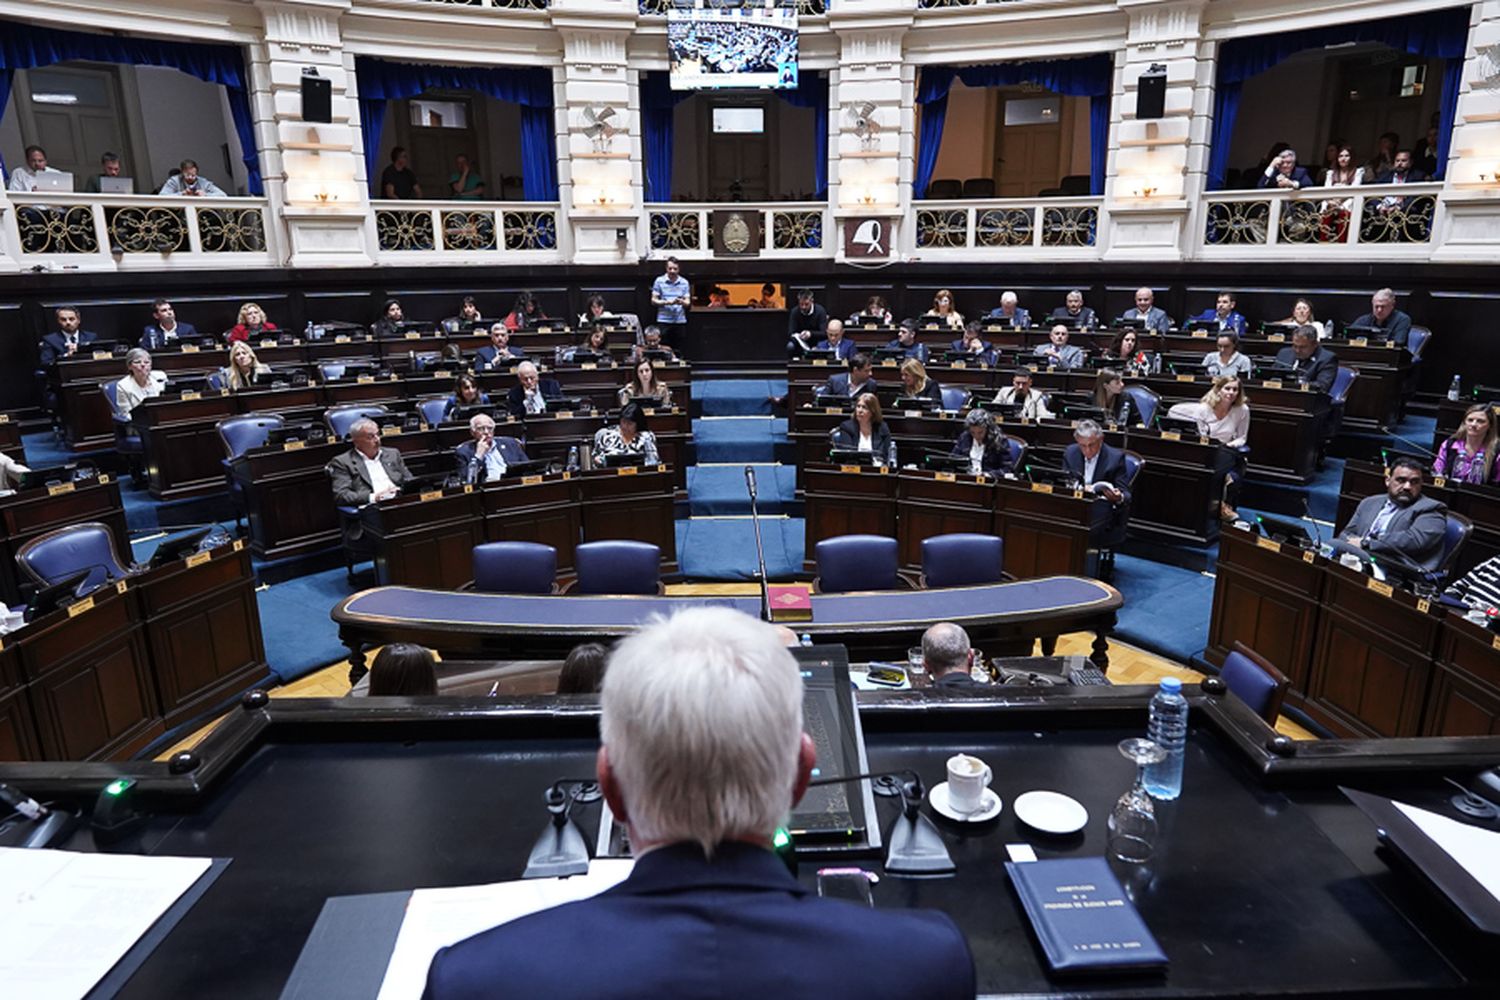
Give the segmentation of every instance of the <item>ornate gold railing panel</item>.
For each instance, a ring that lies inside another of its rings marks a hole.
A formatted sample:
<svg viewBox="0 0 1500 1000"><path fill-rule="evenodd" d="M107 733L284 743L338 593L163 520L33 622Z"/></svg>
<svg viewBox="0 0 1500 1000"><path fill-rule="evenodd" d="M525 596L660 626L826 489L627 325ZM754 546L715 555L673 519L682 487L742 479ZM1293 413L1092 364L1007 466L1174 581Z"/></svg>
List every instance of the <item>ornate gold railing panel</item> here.
<svg viewBox="0 0 1500 1000"><path fill-rule="evenodd" d="M380 209L375 212L379 248L383 251L430 251L435 249L432 212L422 210L402 210Z"/></svg>
<svg viewBox="0 0 1500 1000"><path fill-rule="evenodd" d="M207 253L230 253L263 252L267 249L263 211L258 208L234 208L222 209L204 206L194 211L201 250Z"/></svg>
<svg viewBox="0 0 1500 1000"><path fill-rule="evenodd" d="M191 249L187 211L183 208L163 206L122 206L106 208L105 215L110 248L129 254L142 253L171 253Z"/></svg>
<svg viewBox="0 0 1500 1000"><path fill-rule="evenodd" d="M1375 244L1417 244L1430 242L1433 228L1433 219L1436 209L1436 197L1432 195L1392 196L1366 200L1360 230L1360 242Z"/></svg>
<svg viewBox="0 0 1500 1000"><path fill-rule="evenodd" d="M941 210L919 209L916 215L916 243L918 247L947 248L965 248L968 244L967 211L960 209Z"/></svg>
<svg viewBox="0 0 1500 1000"><path fill-rule="evenodd" d="M649 217L649 234L650 246L653 251L696 251L702 249L702 233L697 212L652 212Z"/></svg>
<svg viewBox="0 0 1500 1000"><path fill-rule="evenodd" d="M1014 247L1031 245L1034 238L1034 215L1031 209L1005 208L996 208L979 211L975 225L975 240L979 247Z"/></svg>
<svg viewBox="0 0 1500 1000"><path fill-rule="evenodd" d="M497 249L497 239L493 211L446 211L441 214L444 250L480 251Z"/></svg>
<svg viewBox="0 0 1500 1000"><path fill-rule="evenodd" d="M557 229L556 212L541 210L520 210L503 212L504 250L557 250Z"/></svg>
<svg viewBox="0 0 1500 1000"><path fill-rule="evenodd" d="M1099 212L1097 208L1084 206L1068 206L1064 207L1047 207L1043 208L1041 240L1043 246L1056 247L1091 247L1096 245Z"/></svg>
<svg viewBox="0 0 1500 1000"><path fill-rule="evenodd" d="M1271 205L1269 201L1249 201L1245 202L1211 202L1208 207L1205 235L1205 242L1211 245L1259 245L1267 243Z"/></svg>
<svg viewBox="0 0 1500 1000"><path fill-rule="evenodd" d="M92 206L86 205L23 205L16 208L16 217L23 254L91 254L99 251Z"/></svg>
<svg viewBox="0 0 1500 1000"><path fill-rule="evenodd" d="M772 248L780 250L812 250L821 249L823 245L823 224L822 213L817 211L772 212Z"/></svg>

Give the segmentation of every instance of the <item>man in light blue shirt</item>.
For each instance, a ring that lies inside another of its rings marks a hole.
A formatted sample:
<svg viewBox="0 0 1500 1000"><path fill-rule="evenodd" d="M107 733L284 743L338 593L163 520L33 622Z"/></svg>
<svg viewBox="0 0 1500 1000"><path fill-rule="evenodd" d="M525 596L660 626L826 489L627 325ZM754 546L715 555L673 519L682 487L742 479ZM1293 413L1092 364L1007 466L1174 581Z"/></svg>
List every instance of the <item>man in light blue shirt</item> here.
<svg viewBox="0 0 1500 1000"><path fill-rule="evenodd" d="M674 257L667 257L665 274L654 279L651 291L651 301L657 308L656 325L661 328L664 340L676 350L682 350L687 321L686 313L691 304L691 288L689 282L680 275L680 262Z"/></svg>
<svg viewBox="0 0 1500 1000"><path fill-rule="evenodd" d="M1136 319L1144 320L1146 331L1158 333L1165 333L1172 327L1172 319L1162 310L1154 306L1154 290L1148 287L1142 287L1135 292L1135 307L1126 311L1122 318L1127 320Z"/></svg>
<svg viewBox="0 0 1500 1000"><path fill-rule="evenodd" d="M190 159L186 159L180 163L180 173L170 176L158 194L172 196L226 197L226 193L211 181L199 174L196 162Z"/></svg>

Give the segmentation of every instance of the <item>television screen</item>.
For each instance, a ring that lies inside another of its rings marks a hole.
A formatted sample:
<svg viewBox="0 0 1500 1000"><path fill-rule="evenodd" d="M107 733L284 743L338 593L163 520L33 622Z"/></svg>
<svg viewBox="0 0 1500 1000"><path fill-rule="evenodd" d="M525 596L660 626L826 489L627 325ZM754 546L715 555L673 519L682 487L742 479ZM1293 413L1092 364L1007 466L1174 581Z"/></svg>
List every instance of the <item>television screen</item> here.
<svg viewBox="0 0 1500 1000"><path fill-rule="evenodd" d="M795 89L798 85L798 20L795 8L723 10L668 10L668 40L671 89L678 90L734 88Z"/></svg>

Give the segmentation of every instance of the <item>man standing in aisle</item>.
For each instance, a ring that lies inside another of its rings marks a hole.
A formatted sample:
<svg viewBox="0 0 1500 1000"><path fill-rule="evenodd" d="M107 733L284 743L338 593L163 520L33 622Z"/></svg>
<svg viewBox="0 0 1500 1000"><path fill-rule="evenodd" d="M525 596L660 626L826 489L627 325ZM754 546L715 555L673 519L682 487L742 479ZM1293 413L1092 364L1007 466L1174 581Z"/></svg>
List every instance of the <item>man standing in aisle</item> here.
<svg viewBox="0 0 1500 1000"><path fill-rule="evenodd" d="M691 288L689 282L681 276L680 262L674 257L667 257L665 273L654 280L651 291L651 302L657 307L656 324L662 331L664 339L675 351L684 351L688 310L691 306Z"/></svg>

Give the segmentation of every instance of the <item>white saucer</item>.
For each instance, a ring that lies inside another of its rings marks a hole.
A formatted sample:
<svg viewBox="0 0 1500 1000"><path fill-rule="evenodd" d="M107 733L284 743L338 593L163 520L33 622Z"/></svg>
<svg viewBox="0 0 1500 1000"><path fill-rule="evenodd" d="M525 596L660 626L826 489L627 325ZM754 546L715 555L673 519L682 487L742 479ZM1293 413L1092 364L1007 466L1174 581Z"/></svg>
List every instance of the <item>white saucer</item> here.
<svg viewBox="0 0 1500 1000"><path fill-rule="evenodd" d="M931 789L929 793L929 802L934 810L946 818L959 822L978 823L985 822L998 816L1003 808L1003 801L991 788L985 788L982 796L980 808L970 813L959 812L951 807L949 800L949 787L947 782L942 782Z"/></svg>
<svg viewBox="0 0 1500 1000"><path fill-rule="evenodd" d="M1058 792L1047 790L1037 790L1024 793L1015 800L1013 806L1017 816L1029 826L1046 833L1058 835L1069 834L1082 830L1089 820L1087 810L1075 799Z"/></svg>

